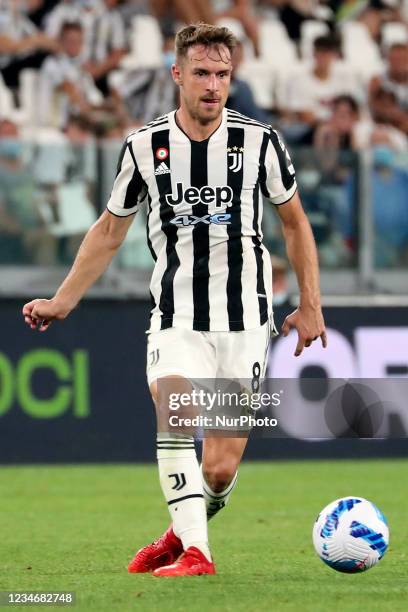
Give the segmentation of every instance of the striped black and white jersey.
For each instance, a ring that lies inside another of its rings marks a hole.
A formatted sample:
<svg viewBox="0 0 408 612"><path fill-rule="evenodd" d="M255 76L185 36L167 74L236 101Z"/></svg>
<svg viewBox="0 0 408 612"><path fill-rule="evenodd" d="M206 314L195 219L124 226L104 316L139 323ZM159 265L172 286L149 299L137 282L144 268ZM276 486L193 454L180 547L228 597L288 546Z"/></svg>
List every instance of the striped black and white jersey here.
<svg viewBox="0 0 408 612"><path fill-rule="evenodd" d="M177 124L175 111L161 117L129 135L125 142L119 159L117 175L107 207L110 212L119 216L133 215L143 205L147 205L147 241L155 263L150 289L153 304L150 331L176 327L205 331L237 331L259 327L267 321L272 311L272 276L269 253L263 245L261 226L264 196L276 205L285 204L296 192L295 172L288 153L277 132L270 127L228 109L224 109L220 126L209 138L202 142L192 141Z"/></svg>

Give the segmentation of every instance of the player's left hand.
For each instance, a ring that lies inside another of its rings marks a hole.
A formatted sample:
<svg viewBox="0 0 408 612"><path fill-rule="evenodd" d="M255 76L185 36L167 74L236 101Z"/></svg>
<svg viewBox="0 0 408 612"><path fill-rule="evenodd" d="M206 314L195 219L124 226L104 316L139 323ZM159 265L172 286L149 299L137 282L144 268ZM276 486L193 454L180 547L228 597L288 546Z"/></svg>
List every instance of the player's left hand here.
<svg viewBox="0 0 408 612"><path fill-rule="evenodd" d="M316 308L300 306L294 312L287 316L282 326L282 332L284 336L288 335L291 328L295 328L298 333L298 341L294 355L299 356L305 347L310 347L311 343L320 337L324 349L327 345L327 338L323 316L321 308Z"/></svg>

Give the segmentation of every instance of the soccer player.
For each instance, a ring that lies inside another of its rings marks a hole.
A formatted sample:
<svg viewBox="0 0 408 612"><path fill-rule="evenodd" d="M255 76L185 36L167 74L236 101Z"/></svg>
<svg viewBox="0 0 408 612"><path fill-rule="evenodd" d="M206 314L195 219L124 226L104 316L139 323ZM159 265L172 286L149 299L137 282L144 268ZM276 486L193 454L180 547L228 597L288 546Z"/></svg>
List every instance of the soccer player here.
<svg viewBox="0 0 408 612"><path fill-rule="evenodd" d="M270 257L262 243L261 227L263 196L277 206L283 226L288 255L296 273L300 290L300 305L283 323L284 336L294 327L299 335L295 356L319 337L326 347L326 334L320 303L318 263L314 239L297 192L294 170L288 153L277 132L269 126L225 108L231 77L231 55L236 40L228 29L202 24L184 27L176 37L176 60L171 72L180 92L180 107L130 134L122 147L116 178L107 208L86 235L70 272L52 299L34 299L22 308L26 324L43 332L54 319L63 319L74 309L86 291L104 271L124 239L134 215L142 205L147 207L147 241L155 262L151 283L152 308L147 351L147 378L158 416L157 453L160 482L173 522L161 538L137 552L128 569L132 572L152 572L156 577L210 574L216 573L208 543L207 521L225 506L237 481L237 469L246 445L246 438L210 436L204 439L201 468L197 460L193 436L172 433L163 424L171 393L188 387L188 381L197 378L249 379L264 372L270 330L273 325Z"/></svg>

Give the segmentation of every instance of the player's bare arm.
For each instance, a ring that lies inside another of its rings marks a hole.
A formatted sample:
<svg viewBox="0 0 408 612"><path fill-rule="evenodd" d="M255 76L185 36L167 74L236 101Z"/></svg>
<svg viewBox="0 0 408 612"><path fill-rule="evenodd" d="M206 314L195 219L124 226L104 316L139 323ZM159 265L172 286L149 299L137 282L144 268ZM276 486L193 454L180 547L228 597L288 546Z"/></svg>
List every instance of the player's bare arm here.
<svg viewBox="0 0 408 612"><path fill-rule="evenodd" d="M300 303L298 308L285 319L282 329L284 336L288 335L291 328L295 328L298 333L298 341L295 351L295 356L299 356L302 352L304 347L309 347L313 341L320 337L323 347L327 347L327 340L320 298L318 257L314 239L310 225L302 206L299 196L296 192L289 202L277 207L278 212L282 223L288 257L296 274L300 292Z"/></svg>
<svg viewBox="0 0 408 612"><path fill-rule="evenodd" d="M24 305L23 310L25 321L31 328L45 331L53 320L64 320L76 306L86 292L102 274L108 266L125 238L134 216L122 217L117 217L106 210L87 233L80 247L72 268L52 299L35 299Z"/></svg>

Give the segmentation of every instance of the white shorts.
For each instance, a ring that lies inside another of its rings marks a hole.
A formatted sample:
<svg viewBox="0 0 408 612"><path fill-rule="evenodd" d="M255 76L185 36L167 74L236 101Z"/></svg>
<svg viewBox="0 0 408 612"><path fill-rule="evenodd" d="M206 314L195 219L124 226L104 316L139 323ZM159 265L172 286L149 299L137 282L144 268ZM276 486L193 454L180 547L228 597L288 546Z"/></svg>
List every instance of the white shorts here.
<svg viewBox="0 0 408 612"><path fill-rule="evenodd" d="M263 326L250 330L238 331L206 332L177 328L170 328L156 332L149 332L147 350L147 376L149 387L153 381L160 378L173 375L178 375L190 380L203 379L253 379L254 365L262 378L266 369L268 348L271 335L271 328L275 331L272 322L268 321Z"/></svg>

